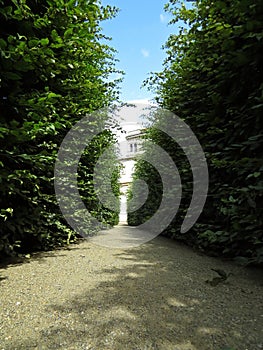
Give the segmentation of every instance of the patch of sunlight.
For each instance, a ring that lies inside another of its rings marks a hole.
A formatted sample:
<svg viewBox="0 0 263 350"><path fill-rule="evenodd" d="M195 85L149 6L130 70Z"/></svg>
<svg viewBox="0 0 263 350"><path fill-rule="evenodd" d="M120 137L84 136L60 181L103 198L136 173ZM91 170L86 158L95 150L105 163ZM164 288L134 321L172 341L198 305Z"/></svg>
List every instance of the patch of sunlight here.
<svg viewBox="0 0 263 350"><path fill-rule="evenodd" d="M174 350L197 350L197 348L193 345L192 344L190 341L188 341L184 343L176 344L173 349Z"/></svg>
<svg viewBox="0 0 263 350"><path fill-rule="evenodd" d="M210 334L214 334L218 333L219 330L217 328L207 327L200 327L198 330L198 332L204 335Z"/></svg>
<svg viewBox="0 0 263 350"><path fill-rule="evenodd" d="M141 276L137 273L133 272L129 273L126 275L131 278L137 278Z"/></svg>
<svg viewBox="0 0 263 350"><path fill-rule="evenodd" d="M170 297L170 298L167 299L168 304L172 306L179 307L187 307L187 305L186 304L179 301L175 298Z"/></svg>
<svg viewBox="0 0 263 350"><path fill-rule="evenodd" d="M232 332L233 336L237 338L241 338L242 337L240 332L236 330L233 330Z"/></svg>
<svg viewBox="0 0 263 350"><path fill-rule="evenodd" d="M114 319L130 320L134 320L136 319L136 315L131 312L126 308L122 306L117 306L113 307L108 311L104 313L104 316L109 319L111 319L114 315Z"/></svg>
<svg viewBox="0 0 263 350"><path fill-rule="evenodd" d="M200 303L201 302L197 299L191 299L191 302L190 300L189 305L192 305L190 306L195 305L199 305Z"/></svg>
<svg viewBox="0 0 263 350"><path fill-rule="evenodd" d="M145 266L143 267L148 266L146 267L151 266L155 266L158 264L155 262L152 263L148 262L140 261L136 262L136 261L132 264L135 265Z"/></svg>

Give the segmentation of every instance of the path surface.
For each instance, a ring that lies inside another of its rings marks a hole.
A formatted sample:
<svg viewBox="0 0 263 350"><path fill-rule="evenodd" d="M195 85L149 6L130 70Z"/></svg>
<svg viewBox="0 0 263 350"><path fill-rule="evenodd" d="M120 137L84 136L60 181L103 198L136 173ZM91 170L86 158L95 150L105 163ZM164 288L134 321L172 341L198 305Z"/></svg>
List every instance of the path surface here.
<svg viewBox="0 0 263 350"><path fill-rule="evenodd" d="M159 237L143 245L129 249L115 249L99 246L87 241L70 247L70 249L36 255L27 263L8 266L0 270L0 350L58 349L69 350L93 349L98 350L217 350L231 348L238 350L252 350L263 349L263 318L262 297L263 285L262 274L259 270L243 268L214 258L199 255L186 247L164 238ZM213 287L204 282L216 276L210 268L220 268L233 273L226 282Z"/></svg>
<svg viewBox="0 0 263 350"><path fill-rule="evenodd" d="M135 227L129 226L124 223L114 227L114 229L104 231L103 229L100 233L90 238L90 242L94 243L97 245L110 248L124 248L124 249L137 247L154 239L157 235L150 232L141 230Z"/></svg>

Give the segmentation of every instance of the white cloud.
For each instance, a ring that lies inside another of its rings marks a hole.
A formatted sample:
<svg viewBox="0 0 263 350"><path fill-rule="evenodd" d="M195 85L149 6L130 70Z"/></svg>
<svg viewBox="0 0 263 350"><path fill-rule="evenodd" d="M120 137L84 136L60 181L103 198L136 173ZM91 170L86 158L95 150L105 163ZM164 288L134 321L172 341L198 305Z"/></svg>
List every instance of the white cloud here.
<svg viewBox="0 0 263 350"><path fill-rule="evenodd" d="M162 14L160 14L160 20L163 24L165 21L165 16Z"/></svg>
<svg viewBox="0 0 263 350"><path fill-rule="evenodd" d="M141 49L141 52L144 58L145 56L145 58L149 57L150 54L148 50L144 49Z"/></svg>
<svg viewBox="0 0 263 350"><path fill-rule="evenodd" d="M119 79L123 78L123 74L119 73L113 73L109 76L108 80L111 82L112 82Z"/></svg>
<svg viewBox="0 0 263 350"><path fill-rule="evenodd" d="M168 17L166 15L162 14L160 14L160 19L161 23L168 23Z"/></svg>

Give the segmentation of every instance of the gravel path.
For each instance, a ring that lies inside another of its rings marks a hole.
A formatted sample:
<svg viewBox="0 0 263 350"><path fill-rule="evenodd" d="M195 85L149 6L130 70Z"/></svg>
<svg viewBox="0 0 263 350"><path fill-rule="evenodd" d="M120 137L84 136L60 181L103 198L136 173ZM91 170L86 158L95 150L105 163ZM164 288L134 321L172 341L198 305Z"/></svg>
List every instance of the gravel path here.
<svg viewBox="0 0 263 350"><path fill-rule="evenodd" d="M262 271L240 267L228 262L200 255L188 248L165 238L159 237L141 246L130 249L101 247L87 240L68 249L38 254L24 264L10 265L0 270L0 350L58 349L131 350L220 350L224 349L253 350L263 349L263 313L262 296L263 286ZM222 269L233 274L225 282L213 287L204 281L212 279L216 274L211 268Z"/></svg>

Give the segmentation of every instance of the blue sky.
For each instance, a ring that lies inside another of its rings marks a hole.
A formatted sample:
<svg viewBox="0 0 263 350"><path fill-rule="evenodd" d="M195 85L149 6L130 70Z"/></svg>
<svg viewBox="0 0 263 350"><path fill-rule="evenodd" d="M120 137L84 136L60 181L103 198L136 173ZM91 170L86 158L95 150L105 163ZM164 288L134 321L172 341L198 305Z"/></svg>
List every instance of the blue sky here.
<svg viewBox="0 0 263 350"><path fill-rule="evenodd" d="M162 64L165 57L165 51L161 48L168 38L169 34L177 32L175 25L168 25L169 15L162 9L169 0L102 0L103 5L113 5L120 8L120 12L114 19L103 22L102 26L105 34L112 37L112 41L108 44L118 50L117 57L120 61L117 65L118 69L125 71L124 81L121 85L122 91L121 97L123 101L147 99L151 99L154 95L145 88L141 89L142 81L147 78L152 71L156 72L162 70Z"/></svg>

